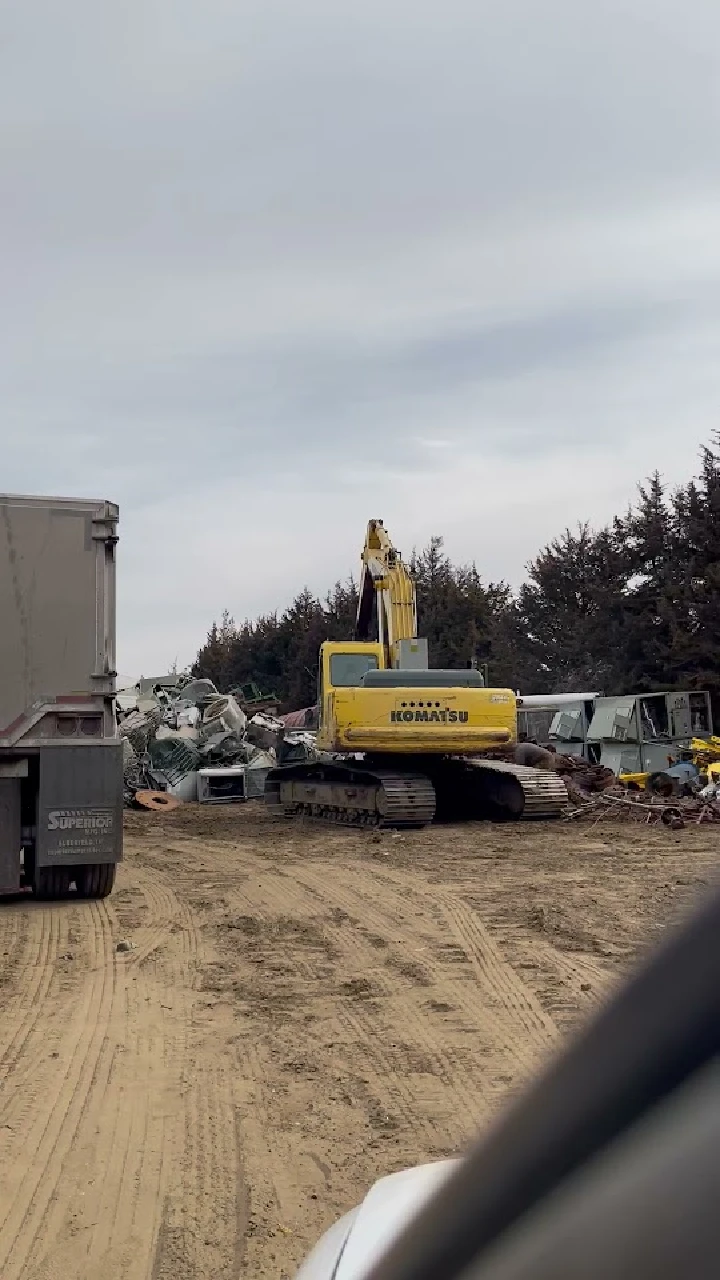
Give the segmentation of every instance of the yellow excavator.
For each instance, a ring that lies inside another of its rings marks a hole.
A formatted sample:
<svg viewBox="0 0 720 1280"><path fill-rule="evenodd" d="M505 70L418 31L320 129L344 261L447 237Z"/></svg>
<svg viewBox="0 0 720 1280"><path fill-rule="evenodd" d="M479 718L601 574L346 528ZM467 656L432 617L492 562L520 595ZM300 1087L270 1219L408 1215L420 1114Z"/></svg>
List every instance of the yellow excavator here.
<svg viewBox="0 0 720 1280"><path fill-rule="evenodd" d="M317 747L322 758L297 764L281 764L270 772L265 787L266 804L285 812L352 825L418 827L434 821L478 817L501 819L557 815L568 805L564 782L552 772L482 758L483 751L514 746L516 739L516 699L513 690L486 688L481 671L428 669L428 641L418 637L416 589L411 573L390 540L381 520L369 521L363 553L354 641L323 643L320 653Z"/></svg>

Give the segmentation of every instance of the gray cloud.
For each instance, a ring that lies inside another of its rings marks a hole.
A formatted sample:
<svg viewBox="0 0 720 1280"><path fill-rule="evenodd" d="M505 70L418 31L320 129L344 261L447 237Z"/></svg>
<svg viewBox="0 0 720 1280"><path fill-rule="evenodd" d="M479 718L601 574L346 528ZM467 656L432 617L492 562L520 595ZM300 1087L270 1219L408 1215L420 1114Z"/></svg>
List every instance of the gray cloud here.
<svg viewBox="0 0 720 1280"><path fill-rule="evenodd" d="M239 616L282 605L305 580L318 589L353 567L366 517L381 513L404 548L444 530L453 555L476 558L485 574L515 581L540 541L578 518L605 519L631 498L635 481L656 464L675 482L692 470L697 446L717 422L720 255L719 100L720 12L698 0L609 0L603 5L509 3L303 0L135 0L111 10L84 0L31 0L0 25L0 205L2 220L0 375L5 489L104 492L123 503L121 658L128 671L191 658L214 614L227 605Z"/></svg>

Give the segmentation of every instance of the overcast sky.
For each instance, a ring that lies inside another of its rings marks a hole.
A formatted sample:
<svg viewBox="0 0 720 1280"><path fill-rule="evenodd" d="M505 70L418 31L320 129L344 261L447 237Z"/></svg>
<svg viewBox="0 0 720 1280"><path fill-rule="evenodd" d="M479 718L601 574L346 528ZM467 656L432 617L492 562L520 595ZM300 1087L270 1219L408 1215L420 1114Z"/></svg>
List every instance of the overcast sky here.
<svg viewBox="0 0 720 1280"><path fill-rule="evenodd" d="M356 568L367 518L380 515L404 552L441 533L454 560L475 559L484 577L521 582L524 565L545 541L580 519L603 522L628 504L638 480L657 466L672 485L693 474L699 446L720 421L720 9L708 0L502 0L122 0L26 0L0 17L0 192L1 196L0 385L3 490L108 497L121 503L119 665L131 676L191 661L214 617L227 607L237 619L284 606L304 584L321 591Z"/></svg>

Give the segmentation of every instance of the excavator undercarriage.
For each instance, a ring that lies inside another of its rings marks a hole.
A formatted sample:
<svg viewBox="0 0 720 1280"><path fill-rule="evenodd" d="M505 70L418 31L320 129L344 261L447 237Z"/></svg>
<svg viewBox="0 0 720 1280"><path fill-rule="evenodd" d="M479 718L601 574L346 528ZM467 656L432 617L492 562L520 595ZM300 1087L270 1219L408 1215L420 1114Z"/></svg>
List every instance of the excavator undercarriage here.
<svg viewBox="0 0 720 1280"><path fill-rule="evenodd" d="M360 761L322 761L283 766L270 772L265 787L265 803L289 816L304 816L316 820L361 827L419 828L436 821L484 819L499 821L558 816L568 805L567 791L561 778L553 772L493 761L446 757L415 757L410 765L405 758L385 757Z"/></svg>

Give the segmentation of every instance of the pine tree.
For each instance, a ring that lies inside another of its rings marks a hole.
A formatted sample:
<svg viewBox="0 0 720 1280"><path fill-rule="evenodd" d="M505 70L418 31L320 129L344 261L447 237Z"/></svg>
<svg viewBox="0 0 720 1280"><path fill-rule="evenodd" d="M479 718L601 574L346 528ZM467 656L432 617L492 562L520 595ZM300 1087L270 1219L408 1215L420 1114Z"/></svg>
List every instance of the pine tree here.
<svg viewBox="0 0 720 1280"><path fill-rule="evenodd" d="M720 666L717 655L716 640L720 626L720 436L716 434L711 445L702 450L700 477L675 493L672 503L675 531L676 554L675 597L675 624L673 632L672 661L673 673L677 681L689 687L708 689L720 700ZM682 554L678 554L677 547L682 547Z"/></svg>
<svg viewBox="0 0 720 1280"><path fill-rule="evenodd" d="M620 604L626 581L624 557L612 530L605 529L597 533L584 523L574 533L569 530L543 550L528 567L528 582L521 587L517 600L517 610L513 622L515 648L528 674L537 671L546 689L525 688L525 692L557 692L611 689L617 677L617 637L621 622Z"/></svg>
<svg viewBox="0 0 720 1280"><path fill-rule="evenodd" d="M624 551L629 579L624 593L622 670L627 687L641 692L666 687L670 677L677 575L681 569L678 558L681 549L675 545L672 511L667 501L660 475L656 471L645 486L640 486L638 502L628 513L624 520L615 522L616 533Z"/></svg>
<svg viewBox="0 0 720 1280"><path fill-rule="evenodd" d="M218 689L227 688L230 675L230 653L236 634L235 624L227 609L223 614L221 623L213 622L204 645L191 669L193 675L211 679Z"/></svg>

